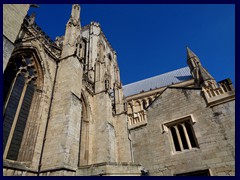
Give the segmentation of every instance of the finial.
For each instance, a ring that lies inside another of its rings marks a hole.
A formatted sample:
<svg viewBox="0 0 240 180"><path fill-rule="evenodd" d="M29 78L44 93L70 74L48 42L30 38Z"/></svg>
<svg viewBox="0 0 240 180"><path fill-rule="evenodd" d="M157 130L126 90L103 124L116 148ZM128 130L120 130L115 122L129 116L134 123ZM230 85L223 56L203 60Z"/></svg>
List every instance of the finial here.
<svg viewBox="0 0 240 180"><path fill-rule="evenodd" d="M79 20L80 16L80 5L78 4L73 4L72 7L71 17L76 20Z"/></svg>
<svg viewBox="0 0 240 180"><path fill-rule="evenodd" d="M28 20L29 24L30 25L34 24L36 16L35 12L33 12L30 16Z"/></svg>
<svg viewBox="0 0 240 180"><path fill-rule="evenodd" d="M76 48L78 48L79 43L78 39L79 40L81 30L80 15L80 5L78 4L73 4L70 18L67 23L65 32L65 36L64 36L62 52L61 56L64 57L65 57L74 53L75 51L76 53Z"/></svg>

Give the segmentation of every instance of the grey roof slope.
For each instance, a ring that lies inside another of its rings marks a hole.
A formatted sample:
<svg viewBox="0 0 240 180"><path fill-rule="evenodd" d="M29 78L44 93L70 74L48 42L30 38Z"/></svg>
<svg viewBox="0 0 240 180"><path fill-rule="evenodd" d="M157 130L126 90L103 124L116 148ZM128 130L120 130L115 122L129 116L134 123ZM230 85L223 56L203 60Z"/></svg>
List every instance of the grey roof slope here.
<svg viewBox="0 0 240 180"><path fill-rule="evenodd" d="M172 71L156 76L139 81L129 84L123 86L123 93L125 97L140 93L140 92L144 91L144 92L158 88L167 86L173 84L179 83L184 81L189 80L193 78L190 72L190 71L189 67L185 67L183 68L182 68Z"/></svg>

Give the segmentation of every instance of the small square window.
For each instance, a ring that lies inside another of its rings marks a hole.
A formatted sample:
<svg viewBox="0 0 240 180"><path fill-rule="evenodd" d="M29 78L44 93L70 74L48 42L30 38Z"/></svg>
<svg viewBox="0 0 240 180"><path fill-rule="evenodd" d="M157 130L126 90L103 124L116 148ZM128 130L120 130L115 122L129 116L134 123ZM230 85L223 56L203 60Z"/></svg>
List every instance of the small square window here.
<svg viewBox="0 0 240 180"><path fill-rule="evenodd" d="M181 152L185 150L189 150L194 148L198 148L198 146L196 138L193 127L193 122L191 116L189 116L169 122L164 124L165 128L169 133L170 141L172 142L173 152Z"/></svg>

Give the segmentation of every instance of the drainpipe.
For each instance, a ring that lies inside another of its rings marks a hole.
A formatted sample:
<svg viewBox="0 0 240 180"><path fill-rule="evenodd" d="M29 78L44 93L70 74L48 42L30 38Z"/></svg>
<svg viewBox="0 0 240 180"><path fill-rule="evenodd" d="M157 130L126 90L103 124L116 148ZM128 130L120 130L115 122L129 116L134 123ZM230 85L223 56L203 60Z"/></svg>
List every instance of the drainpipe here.
<svg viewBox="0 0 240 180"><path fill-rule="evenodd" d="M130 147L131 157L131 161L134 162L133 152L132 145L132 141L130 137L130 130L128 128L128 138L130 142Z"/></svg>
<svg viewBox="0 0 240 180"><path fill-rule="evenodd" d="M91 36L90 38L91 34L90 35L91 28L91 24L89 27L89 37L88 44L88 48L87 57L88 55L87 60L89 60L85 63L87 63L87 67L86 68L88 73L89 69L90 59L90 46Z"/></svg>
<svg viewBox="0 0 240 180"><path fill-rule="evenodd" d="M39 163L38 168L37 176L40 176L40 174L42 163L43 152L45 144L47 132L48 127L49 123L49 122L51 111L52 106L53 98L55 87L57 74L59 65L58 66L59 62L60 61L56 61L56 69L55 73L54 78L53 86L51 94L50 104L48 112L47 120L45 128L43 141L42 148L41 150Z"/></svg>
<svg viewBox="0 0 240 180"><path fill-rule="evenodd" d="M127 126L128 138L130 142L130 147L131 157L131 161L134 162L134 159L132 145L132 141L130 137L131 134L129 128L129 124L127 120ZM128 111L126 110L125 110L126 112ZM125 106L125 108L126 108L126 107ZM128 115L127 114L127 116L128 116Z"/></svg>

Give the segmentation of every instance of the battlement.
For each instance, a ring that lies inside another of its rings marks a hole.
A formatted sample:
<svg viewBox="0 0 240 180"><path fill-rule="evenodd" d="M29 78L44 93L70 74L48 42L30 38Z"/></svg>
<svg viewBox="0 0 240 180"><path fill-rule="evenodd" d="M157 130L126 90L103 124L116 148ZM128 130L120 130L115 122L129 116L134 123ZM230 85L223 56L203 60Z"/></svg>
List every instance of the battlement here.
<svg viewBox="0 0 240 180"><path fill-rule="evenodd" d="M226 102L235 99L235 91L232 83L230 79L229 78L218 82L218 87L216 88L210 87L212 86L207 86L203 88L203 90L208 106L212 106L220 104L224 102Z"/></svg>
<svg viewBox="0 0 240 180"><path fill-rule="evenodd" d="M35 17L33 16L26 15L24 19L23 25L22 26L27 29L31 33L34 38L39 38L42 43L48 50L50 52L56 56L60 56L61 48L61 47L52 40L41 28L37 25L35 21ZM29 38L25 39L19 38L15 41L18 42L25 41ZM31 39L31 36L30 38Z"/></svg>

